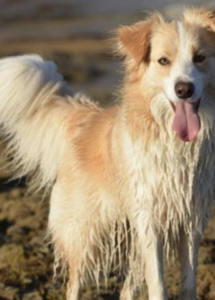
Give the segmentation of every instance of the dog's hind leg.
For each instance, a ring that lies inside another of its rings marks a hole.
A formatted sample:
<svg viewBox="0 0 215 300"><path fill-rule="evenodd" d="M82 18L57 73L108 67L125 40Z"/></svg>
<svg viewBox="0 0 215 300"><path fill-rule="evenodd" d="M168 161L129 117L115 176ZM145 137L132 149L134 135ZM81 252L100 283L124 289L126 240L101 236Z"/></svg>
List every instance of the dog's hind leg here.
<svg viewBox="0 0 215 300"><path fill-rule="evenodd" d="M79 224L76 219L76 215L71 216L71 212L73 208L71 201L69 202L70 198L65 197L64 193L64 189L61 188L60 184L55 184L52 193L51 198L49 218L49 230L53 245L54 246L55 260L56 267L55 268L55 272L56 274L59 270L61 275L65 277L69 276L67 287L66 300L80 300L81 292L80 276L81 264L83 264L83 248L81 243L82 239L83 232L82 228ZM68 202L70 204L69 209L67 205L62 205L62 203Z"/></svg>
<svg viewBox="0 0 215 300"><path fill-rule="evenodd" d="M192 241L189 235L184 232L184 230L181 230L180 238L179 251L179 257L181 265L181 284L180 295L179 299L182 300L196 300L196 275L197 267L198 251L200 240L201 237L199 233L195 232L194 236Z"/></svg>

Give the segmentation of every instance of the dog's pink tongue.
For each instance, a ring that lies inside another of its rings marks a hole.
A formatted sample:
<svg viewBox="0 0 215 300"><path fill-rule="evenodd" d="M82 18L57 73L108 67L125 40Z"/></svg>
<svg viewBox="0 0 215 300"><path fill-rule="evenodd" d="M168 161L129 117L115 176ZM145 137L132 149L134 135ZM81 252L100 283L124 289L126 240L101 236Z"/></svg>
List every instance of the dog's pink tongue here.
<svg viewBox="0 0 215 300"><path fill-rule="evenodd" d="M199 117L197 113L197 106L199 106L195 103L182 102L175 104L175 115L173 123L173 128L174 130L180 138L181 140L186 141L190 141L194 140L197 136L201 126Z"/></svg>

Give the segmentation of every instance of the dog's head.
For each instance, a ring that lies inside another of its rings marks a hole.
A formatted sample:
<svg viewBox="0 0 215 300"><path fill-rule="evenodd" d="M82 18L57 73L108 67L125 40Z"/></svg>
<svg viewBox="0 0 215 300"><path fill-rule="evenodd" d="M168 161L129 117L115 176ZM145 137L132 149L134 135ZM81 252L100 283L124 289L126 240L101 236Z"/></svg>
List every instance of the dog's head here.
<svg viewBox="0 0 215 300"><path fill-rule="evenodd" d="M139 80L139 90L150 99L156 98L159 102L159 96L166 99L174 112L173 124L173 128L181 140L186 141L195 140L200 129L200 122L198 112L201 107L201 102L209 89L215 90L215 12L204 8L187 9L184 13L183 17L178 21L165 21L159 13L153 14L146 20L130 26L120 28L117 32L118 38L118 49L120 53L124 55L128 74L128 82Z"/></svg>

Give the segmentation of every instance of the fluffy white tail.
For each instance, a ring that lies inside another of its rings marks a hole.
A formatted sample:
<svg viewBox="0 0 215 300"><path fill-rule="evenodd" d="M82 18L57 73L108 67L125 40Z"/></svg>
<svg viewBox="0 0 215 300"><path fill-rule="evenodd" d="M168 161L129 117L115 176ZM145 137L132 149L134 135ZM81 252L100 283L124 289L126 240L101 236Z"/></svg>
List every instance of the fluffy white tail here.
<svg viewBox="0 0 215 300"><path fill-rule="evenodd" d="M69 103L65 97L59 97L67 92L67 87L53 62L45 61L38 55L24 55L22 56L5 58L0 60L0 124L2 125L3 133L6 138L8 143L7 152L13 155L13 167L19 176L21 176L34 173L37 185L41 187L51 185L55 179L60 161L64 150L66 140L65 135L65 129Z"/></svg>

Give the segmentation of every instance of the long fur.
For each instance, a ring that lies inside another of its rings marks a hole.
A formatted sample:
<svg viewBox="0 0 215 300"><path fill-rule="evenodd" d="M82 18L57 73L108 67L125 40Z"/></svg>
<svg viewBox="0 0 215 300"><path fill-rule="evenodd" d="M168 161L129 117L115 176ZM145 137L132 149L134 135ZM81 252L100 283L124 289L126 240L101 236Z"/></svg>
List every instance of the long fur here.
<svg viewBox="0 0 215 300"><path fill-rule="evenodd" d="M58 170L63 150L66 144L65 137L66 116L68 115L69 100L65 99L60 99L60 95L62 95L69 91L61 76L57 71L56 65L52 62L45 62L39 55L24 55L17 57L11 57L0 60L0 95L0 106L1 124L3 128L3 132L8 144L6 153L13 155L12 168L15 170L18 177L34 173L34 184L38 187L46 187L53 184Z"/></svg>

